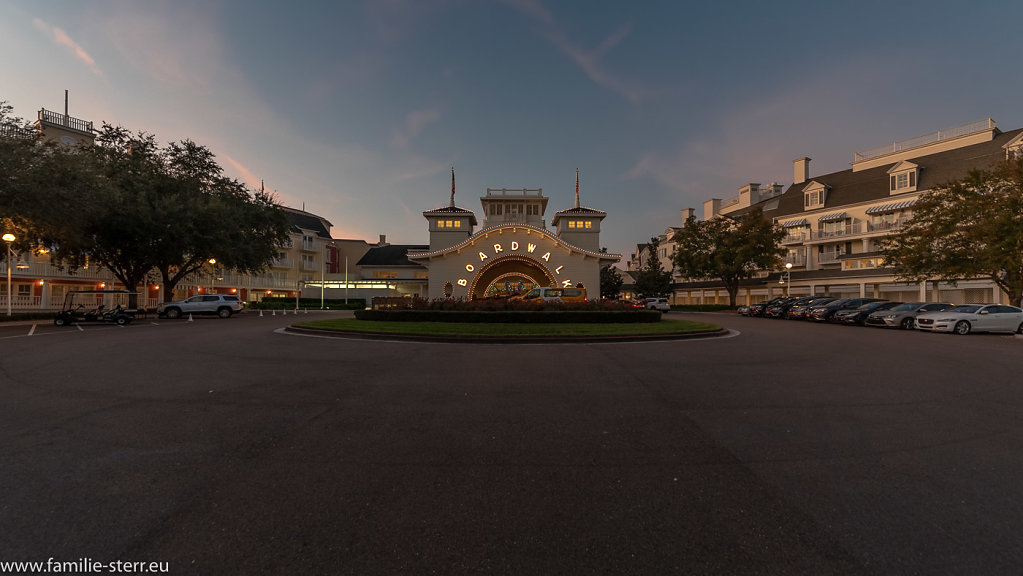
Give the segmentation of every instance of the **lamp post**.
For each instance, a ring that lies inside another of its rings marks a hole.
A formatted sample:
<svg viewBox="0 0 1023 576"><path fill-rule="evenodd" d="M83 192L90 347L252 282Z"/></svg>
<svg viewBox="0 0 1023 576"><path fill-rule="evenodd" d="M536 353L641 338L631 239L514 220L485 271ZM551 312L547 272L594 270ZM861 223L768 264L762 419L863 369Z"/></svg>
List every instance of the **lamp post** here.
<svg viewBox="0 0 1023 576"><path fill-rule="evenodd" d="M211 281L210 294L215 293L215 287L216 271L215 267L216 263L216 259L211 257L208 261L209 264L214 267L213 271L211 273Z"/></svg>
<svg viewBox="0 0 1023 576"><path fill-rule="evenodd" d="M779 283L785 285L785 296L788 297L789 295L789 285L791 281L791 273L792 263L788 261L785 265L785 270L782 274Z"/></svg>
<svg viewBox="0 0 1023 576"><path fill-rule="evenodd" d="M8 317L12 316L12 309L11 305L12 295L12 282L11 263L14 253L11 245L16 239L13 234L7 233L2 236L3 241L7 243L7 256L6 260L7 266L7 308L6 312Z"/></svg>
<svg viewBox="0 0 1023 576"><path fill-rule="evenodd" d="M320 285L321 297L321 310L325 309L325 302L324 298L325 286L325 270L326 258L330 253L330 248L336 245L334 242L329 242L325 247L325 253L324 257L321 262L321 281Z"/></svg>
<svg viewBox="0 0 1023 576"><path fill-rule="evenodd" d="M345 260L345 304L348 305L348 280L349 282L348 273L348 258L346 255Z"/></svg>

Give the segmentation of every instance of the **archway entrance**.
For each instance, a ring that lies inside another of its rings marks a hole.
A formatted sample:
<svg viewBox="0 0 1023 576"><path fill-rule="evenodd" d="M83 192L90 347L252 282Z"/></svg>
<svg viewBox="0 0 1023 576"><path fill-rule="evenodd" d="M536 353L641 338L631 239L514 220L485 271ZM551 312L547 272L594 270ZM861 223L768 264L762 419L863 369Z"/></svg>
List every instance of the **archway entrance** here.
<svg viewBox="0 0 1023 576"><path fill-rule="evenodd" d="M554 276L544 267L539 263L529 258L517 255L509 255L497 259L482 267L470 287L470 294L472 298L478 298L505 293L513 293L522 290L528 290L535 286L550 286L556 283Z"/></svg>

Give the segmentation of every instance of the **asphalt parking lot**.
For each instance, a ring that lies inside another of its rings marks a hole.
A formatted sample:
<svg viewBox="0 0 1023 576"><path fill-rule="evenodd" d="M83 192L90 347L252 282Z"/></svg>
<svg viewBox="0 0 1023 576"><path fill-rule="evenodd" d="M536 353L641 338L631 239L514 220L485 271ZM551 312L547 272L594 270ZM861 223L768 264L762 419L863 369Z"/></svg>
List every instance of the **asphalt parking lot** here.
<svg viewBox="0 0 1023 576"><path fill-rule="evenodd" d="M739 332L731 338L653 343L538 345L427 344L316 338L282 334L279 329L294 321L337 313L263 317L247 312L232 319L140 320L129 326L0 326L0 562L92 559L164 562L172 574L1015 574L1023 572L1023 501L1017 496L1023 475L1023 340L1010 335L955 336L703 314L690 316L719 323Z"/></svg>

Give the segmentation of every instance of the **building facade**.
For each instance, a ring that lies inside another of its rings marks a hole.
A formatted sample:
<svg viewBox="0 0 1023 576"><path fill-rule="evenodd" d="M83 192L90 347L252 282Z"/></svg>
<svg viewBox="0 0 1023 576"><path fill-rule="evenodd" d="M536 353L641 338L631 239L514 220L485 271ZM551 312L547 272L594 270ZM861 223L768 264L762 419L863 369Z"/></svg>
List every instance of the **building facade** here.
<svg viewBox="0 0 1023 576"><path fill-rule="evenodd" d="M606 216L605 212L580 205L577 173L575 206L556 212L551 222L554 232L547 229L545 217L548 201L541 189L488 189L480 199L483 211L483 228L475 232L477 221L474 212L454 205L454 175L449 206L423 212L429 226L430 242L429 247L408 251L408 259L430 270L427 297L472 299L521 292L540 286L585 287L591 298L599 298L600 267L617 263L621 256L601 252L599 237L601 223Z"/></svg>
<svg viewBox="0 0 1023 576"><path fill-rule="evenodd" d="M953 285L941 282L906 283L898 280L893 270L885 267L878 250L878 239L898 231L912 217L915 201L930 189L964 178L971 170L989 168L1008 157L1023 153L1023 129L1001 132L990 118L854 154L850 170L812 176L809 157L794 160L793 184L780 194L778 185L772 184L766 194L750 185L730 200L711 199L704 203L704 219L739 214L758 207L766 217L785 228L787 234L780 246L786 251L782 262L793 265L789 272L763 271L758 277L742 282L738 304L760 302L778 295L828 295L838 297L878 297L894 300L925 300L957 303L976 302L1010 303L993 282L981 279L961 281ZM712 279L677 282L673 287L673 302L679 304L728 303L726 290Z"/></svg>

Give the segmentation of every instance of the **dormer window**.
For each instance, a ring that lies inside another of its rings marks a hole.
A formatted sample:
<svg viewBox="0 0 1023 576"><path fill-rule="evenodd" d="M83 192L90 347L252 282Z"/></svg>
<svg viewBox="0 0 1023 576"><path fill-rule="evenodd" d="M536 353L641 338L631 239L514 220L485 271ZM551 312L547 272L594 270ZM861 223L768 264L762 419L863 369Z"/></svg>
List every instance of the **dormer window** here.
<svg viewBox="0 0 1023 576"><path fill-rule="evenodd" d="M809 209L821 207L825 205L827 187L817 182L813 182L804 189L804 208Z"/></svg>
<svg viewBox="0 0 1023 576"><path fill-rule="evenodd" d="M1023 158L1023 133L1021 133L1004 145L1006 152L1006 161Z"/></svg>
<svg viewBox="0 0 1023 576"><path fill-rule="evenodd" d="M893 194L916 191L918 180L920 167L914 163L904 161L897 164L888 171L890 178L890 193Z"/></svg>

